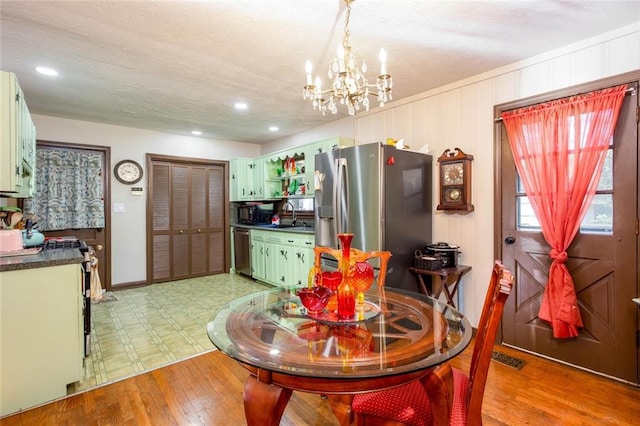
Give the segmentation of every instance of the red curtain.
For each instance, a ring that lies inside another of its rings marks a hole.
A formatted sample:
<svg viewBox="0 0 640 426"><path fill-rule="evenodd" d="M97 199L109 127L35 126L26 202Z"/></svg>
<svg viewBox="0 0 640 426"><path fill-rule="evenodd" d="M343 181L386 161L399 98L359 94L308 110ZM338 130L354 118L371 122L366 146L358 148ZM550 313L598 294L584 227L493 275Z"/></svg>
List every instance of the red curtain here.
<svg viewBox="0 0 640 426"><path fill-rule="evenodd" d="M626 90L626 84L616 87L502 113L502 118L506 128L511 149L518 173L547 242L551 247L550 255L552 262L538 317L552 324L554 338L575 338L583 325L573 281L565 264L567 259L566 251L578 231L582 220L595 194L608 148L611 143L618 115Z"/></svg>

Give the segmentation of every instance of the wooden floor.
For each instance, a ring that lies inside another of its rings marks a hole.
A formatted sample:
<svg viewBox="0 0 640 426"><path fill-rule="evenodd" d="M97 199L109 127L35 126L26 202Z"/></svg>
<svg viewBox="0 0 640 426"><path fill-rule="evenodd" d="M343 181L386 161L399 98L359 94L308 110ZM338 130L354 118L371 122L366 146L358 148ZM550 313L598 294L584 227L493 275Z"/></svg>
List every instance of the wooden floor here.
<svg viewBox="0 0 640 426"><path fill-rule="evenodd" d="M175 364L18 414L0 420L1 426L26 425L239 425L245 424L242 399L242 391L247 372L220 352L215 351ZM483 406L484 426L499 425L640 425L640 392L637 388L503 347L496 347L499 351L524 360L527 364L519 371L495 362L491 365ZM281 425L337 425L326 401L317 395L294 393L283 418ZM470 347L452 363L465 372L468 368Z"/></svg>

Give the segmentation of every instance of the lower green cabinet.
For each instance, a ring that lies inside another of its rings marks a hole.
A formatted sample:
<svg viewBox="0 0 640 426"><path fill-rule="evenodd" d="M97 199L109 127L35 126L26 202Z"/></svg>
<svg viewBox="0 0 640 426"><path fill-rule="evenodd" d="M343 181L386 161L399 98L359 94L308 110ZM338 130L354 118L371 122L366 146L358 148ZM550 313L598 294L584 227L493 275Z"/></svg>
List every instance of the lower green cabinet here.
<svg viewBox="0 0 640 426"><path fill-rule="evenodd" d="M308 275L313 263L314 234L298 234L290 232L251 230L251 253L252 275L255 279L274 285L284 287L302 287L307 285Z"/></svg>

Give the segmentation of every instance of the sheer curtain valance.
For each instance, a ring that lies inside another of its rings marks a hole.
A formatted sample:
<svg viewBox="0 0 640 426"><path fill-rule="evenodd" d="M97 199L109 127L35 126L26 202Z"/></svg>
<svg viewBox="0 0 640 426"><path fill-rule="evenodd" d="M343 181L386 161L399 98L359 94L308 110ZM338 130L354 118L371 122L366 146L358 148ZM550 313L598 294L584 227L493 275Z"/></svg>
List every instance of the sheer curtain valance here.
<svg viewBox="0 0 640 426"><path fill-rule="evenodd" d="M47 231L69 229L103 228L105 224L102 175L103 153L70 149L38 147L36 153L36 165L37 169L35 191L34 197L25 201L25 211L36 215L40 231Z"/></svg>

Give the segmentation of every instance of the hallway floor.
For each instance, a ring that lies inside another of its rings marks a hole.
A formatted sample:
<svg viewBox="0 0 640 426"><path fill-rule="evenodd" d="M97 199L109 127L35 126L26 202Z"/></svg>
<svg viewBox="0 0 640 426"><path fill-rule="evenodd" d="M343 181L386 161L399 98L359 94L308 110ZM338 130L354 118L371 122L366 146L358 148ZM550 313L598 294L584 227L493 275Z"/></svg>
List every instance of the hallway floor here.
<svg viewBox="0 0 640 426"><path fill-rule="evenodd" d="M144 287L113 292L117 299L92 305L91 354L85 358L84 379L67 389L69 394L106 384L216 349L206 334L206 326L221 305L239 297L268 287L236 274L221 274L192 279L156 284Z"/></svg>

